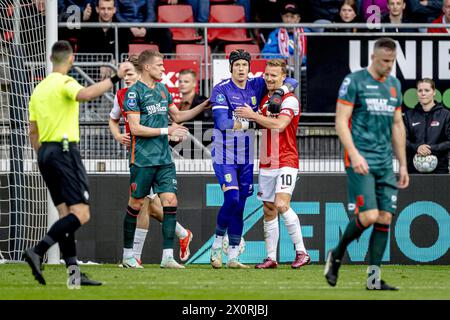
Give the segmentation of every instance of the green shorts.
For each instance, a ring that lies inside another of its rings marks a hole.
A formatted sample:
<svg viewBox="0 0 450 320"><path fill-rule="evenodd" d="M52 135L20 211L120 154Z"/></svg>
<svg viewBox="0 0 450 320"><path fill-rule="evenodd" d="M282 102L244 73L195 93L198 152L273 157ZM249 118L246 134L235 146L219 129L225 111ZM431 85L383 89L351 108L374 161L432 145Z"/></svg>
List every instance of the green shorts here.
<svg viewBox="0 0 450 320"><path fill-rule="evenodd" d="M355 213L363 212L368 210L377 209L381 211L386 211L395 214L397 206L397 197L398 191L396 178L392 169L374 170L370 170L367 175L361 175L354 172L352 168L347 168L346 170L348 178L348 199L349 201L348 208L350 212Z"/></svg>
<svg viewBox="0 0 450 320"><path fill-rule="evenodd" d="M175 165L176 164L172 163L171 164L158 166L144 167L138 167L134 165L131 165L130 170L130 192L132 197L136 199L145 198L150 192L150 190L153 186L153 193L158 194L167 192L170 193L177 193L177 183Z"/></svg>

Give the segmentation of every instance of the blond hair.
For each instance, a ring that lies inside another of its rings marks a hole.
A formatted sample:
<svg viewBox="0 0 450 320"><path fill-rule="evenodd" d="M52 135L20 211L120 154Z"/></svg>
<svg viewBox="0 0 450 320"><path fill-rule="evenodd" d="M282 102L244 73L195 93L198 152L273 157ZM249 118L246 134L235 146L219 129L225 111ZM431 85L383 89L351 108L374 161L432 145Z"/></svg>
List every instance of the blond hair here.
<svg viewBox="0 0 450 320"><path fill-rule="evenodd" d="M138 57L137 63L138 63L137 69L142 73L144 65L151 61L152 60L157 57L162 58L164 58L164 55L157 51L151 50L144 50Z"/></svg>
<svg viewBox="0 0 450 320"><path fill-rule="evenodd" d="M270 59L272 60L268 60L266 66L275 67L280 67L283 74L286 75L287 73L287 68L286 61L283 59Z"/></svg>

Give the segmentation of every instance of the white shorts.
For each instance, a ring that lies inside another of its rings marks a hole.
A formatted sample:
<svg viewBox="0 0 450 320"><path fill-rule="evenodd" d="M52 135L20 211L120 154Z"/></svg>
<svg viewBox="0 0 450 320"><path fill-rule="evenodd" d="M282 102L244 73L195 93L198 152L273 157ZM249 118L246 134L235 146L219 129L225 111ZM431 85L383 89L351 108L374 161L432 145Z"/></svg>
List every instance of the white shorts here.
<svg viewBox="0 0 450 320"><path fill-rule="evenodd" d="M152 187L150 190L150 193L146 196L152 200L154 200L158 195L154 193Z"/></svg>
<svg viewBox="0 0 450 320"><path fill-rule="evenodd" d="M289 193L291 196L294 190L297 178L298 170L297 168L285 167L277 169L260 169L258 180L259 185L258 198L260 200L268 202L274 202L276 193Z"/></svg>

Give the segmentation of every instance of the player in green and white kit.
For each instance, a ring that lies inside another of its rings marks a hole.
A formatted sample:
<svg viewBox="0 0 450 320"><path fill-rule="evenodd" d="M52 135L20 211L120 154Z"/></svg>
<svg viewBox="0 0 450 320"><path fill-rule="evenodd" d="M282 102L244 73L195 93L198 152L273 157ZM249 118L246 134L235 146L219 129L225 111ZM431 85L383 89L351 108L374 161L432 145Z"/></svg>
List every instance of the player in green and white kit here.
<svg viewBox="0 0 450 320"><path fill-rule="evenodd" d="M185 268L173 259L173 243L175 232L177 204L177 183L175 167L169 147L168 134L174 139L183 139L187 134L187 129L175 123L187 121L198 115L209 102L208 100L194 108L186 111L180 111L173 103L172 98L166 87L157 81L160 80L164 71L163 55L158 52L147 50L139 55L138 64L142 78L127 90L124 105L131 132L131 143L129 156L130 170L130 197L127 209L127 216L124 227L132 230L136 223L136 218L143 204L145 198L153 186L153 191L159 195L163 208L164 217L162 225L163 241L163 252L161 268ZM174 122L169 126L169 114Z"/></svg>
<svg viewBox="0 0 450 320"><path fill-rule="evenodd" d="M406 160L405 143L405 131L402 118L401 108L402 100L400 82L390 74L396 58L396 44L391 38L381 38L375 42L371 65L366 69L351 73L345 78L340 88L336 112L336 131L345 149L345 163L348 181L349 210L357 215L349 223L337 247L328 253L324 274L331 287L336 285L339 267L348 245L362 234L370 226L374 225L369 244L369 265L379 267L387 244L389 227L397 205L397 188L406 188L409 183ZM375 284L368 280L367 289L382 290L398 290L380 279L378 269L374 268L377 277L369 276L370 280L375 279ZM397 183L393 170L393 149L399 162L399 180Z"/></svg>

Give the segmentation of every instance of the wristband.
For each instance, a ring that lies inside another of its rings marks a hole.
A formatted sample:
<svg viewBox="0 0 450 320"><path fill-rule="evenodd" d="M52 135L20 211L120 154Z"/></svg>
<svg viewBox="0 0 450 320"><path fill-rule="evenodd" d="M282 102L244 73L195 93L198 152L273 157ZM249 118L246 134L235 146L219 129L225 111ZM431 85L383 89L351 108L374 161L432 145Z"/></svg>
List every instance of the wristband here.
<svg viewBox="0 0 450 320"><path fill-rule="evenodd" d="M168 135L168 128L167 127L165 128L160 128L160 135Z"/></svg>
<svg viewBox="0 0 450 320"><path fill-rule="evenodd" d="M120 77L116 74L112 76L111 75L110 79L113 85L114 84L115 84L120 81Z"/></svg>

